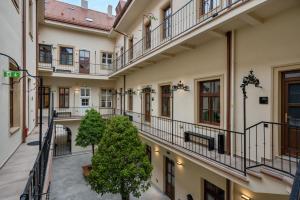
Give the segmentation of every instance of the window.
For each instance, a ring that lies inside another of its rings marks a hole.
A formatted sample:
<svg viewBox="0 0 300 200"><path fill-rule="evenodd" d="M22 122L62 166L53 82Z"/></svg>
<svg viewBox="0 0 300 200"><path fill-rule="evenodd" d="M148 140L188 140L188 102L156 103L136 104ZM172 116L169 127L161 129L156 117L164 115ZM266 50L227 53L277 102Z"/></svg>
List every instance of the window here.
<svg viewBox="0 0 300 200"><path fill-rule="evenodd" d="M171 109L170 111L171 97L171 86L169 85L163 85L165 86L161 86L161 116L170 117Z"/></svg>
<svg viewBox="0 0 300 200"><path fill-rule="evenodd" d="M69 93L69 88L59 88L59 107L62 108L69 108L69 98L70 94Z"/></svg>
<svg viewBox="0 0 300 200"><path fill-rule="evenodd" d="M80 98L81 106L84 107L89 107L90 105L90 89L88 88L81 88L80 93Z"/></svg>
<svg viewBox="0 0 300 200"><path fill-rule="evenodd" d="M171 17L172 11L170 5L164 9L163 12L163 39L165 39L171 37L172 24Z"/></svg>
<svg viewBox="0 0 300 200"><path fill-rule="evenodd" d="M113 57L113 54L111 53L106 52L102 52L102 64L107 66L109 69L112 65Z"/></svg>
<svg viewBox="0 0 300 200"><path fill-rule="evenodd" d="M145 49L147 49L151 48L151 21L149 21L145 26Z"/></svg>
<svg viewBox="0 0 300 200"><path fill-rule="evenodd" d="M204 81L199 83L199 99L200 107L199 105L200 111L199 109L200 117L200 122L202 123L206 123L210 124L219 125L220 121L220 80L213 80L209 81Z"/></svg>
<svg viewBox="0 0 300 200"><path fill-rule="evenodd" d="M15 127L19 127L20 125L20 84L16 78L9 78L9 110L10 118L9 122L10 128ZM9 70L11 70L16 71L17 69L15 65L10 62L9 65Z"/></svg>
<svg viewBox="0 0 300 200"><path fill-rule="evenodd" d="M17 10L19 11L19 1L21 0L12 0L13 3Z"/></svg>
<svg viewBox="0 0 300 200"><path fill-rule="evenodd" d="M129 40L129 52L128 57L129 55L129 59L130 61L133 57L133 35Z"/></svg>
<svg viewBox="0 0 300 200"><path fill-rule="evenodd" d="M42 63L51 63L52 61L52 46L50 45L39 44L39 62Z"/></svg>
<svg viewBox="0 0 300 200"><path fill-rule="evenodd" d="M224 190L223 190L211 183L205 180L204 181L204 200L225 200L225 194Z"/></svg>
<svg viewBox="0 0 300 200"><path fill-rule="evenodd" d="M33 19L33 11L34 13L33 8L33 0L29 0L29 34L32 40L33 38L33 22L34 24Z"/></svg>
<svg viewBox="0 0 300 200"><path fill-rule="evenodd" d="M206 14L213 11L214 10L220 6L220 0L207 0L203 1L203 13Z"/></svg>
<svg viewBox="0 0 300 200"><path fill-rule="evenodd" d="M128 92L128 110L131 111L133 110L133 95L131 91L129 94Z"/></svg>
<svg viewBox="0 0 300 200"><path fill-rule="evenodd" d="M49 108L50 102L50 88L48 87L43 87L43 108Z"/></svg>
<svg viewBox="0 0 300 200"><path fill-rule="evenodd" d="M60 64L63 65L73 65L73 48L65 47L60 47Z"/></svg>
<svg viewBox="0 0 300 200"><path fill-rule="evenodd" d="M147 145L146 146L146 153L151 164L152 160L152 151L151 146Z"/></svg>
<svg viewBox="0 0 300 200"><path fill-rule="evenodd" d="M112 90L110 89L101 89L101 107L106 108L112 108Z"/></svg>

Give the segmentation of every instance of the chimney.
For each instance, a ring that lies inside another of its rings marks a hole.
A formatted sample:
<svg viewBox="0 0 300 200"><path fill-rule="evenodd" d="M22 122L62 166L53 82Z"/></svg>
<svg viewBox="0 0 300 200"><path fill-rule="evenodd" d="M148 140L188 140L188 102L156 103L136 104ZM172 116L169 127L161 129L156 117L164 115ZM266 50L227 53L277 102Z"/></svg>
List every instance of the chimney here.
<svg viewBox="0 0 300 200"><path fill-rule="evenodd" d="M88 0L81 0L81 7L87 9L88 9Z"/></svg>
<svg viewBox="0 0 300 200"><path fill-rule="evenodd" d="M112 17L112 9L113 9L112 5L108 5L107 12L109 17Z"/></svg>

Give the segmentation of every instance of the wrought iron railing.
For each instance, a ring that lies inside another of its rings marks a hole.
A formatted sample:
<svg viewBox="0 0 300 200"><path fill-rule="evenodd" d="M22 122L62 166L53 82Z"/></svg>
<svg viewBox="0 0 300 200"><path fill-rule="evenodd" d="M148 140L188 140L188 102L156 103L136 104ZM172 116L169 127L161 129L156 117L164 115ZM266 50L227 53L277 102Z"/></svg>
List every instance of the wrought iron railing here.
<svg viewBox="0 0 300 200"><path fill-rule="evenodd" d="M193 28L201 24L201 23L205 24L205 22L212 20L218 16L249 0L218 0L214 1L208 0L203 0L201 6L197 6L196 0L191 0L178 10L171 15L165 19L160 24L150 31L144 34L140 40L135 43L129 48L125 52L121 52L121 53L113 62L113 70L110 75L118 71L135 62L151 52L155 51L160 47L167 43L176 39Z"/></svg>
<svg viewBox="0 0 300 200"><path fill-rule="evenodd" d="M291 192L289 199L290 200L300 200L300 164L299 164L297 169L293 184Z"/></svg>
<svg viewBox="0 0 300 200"><path fill-rule="evenodd" d="M31 171L30 172L29 177L24 190L21 196L20 197L21 200L40 200L43 196L47 197L49 193L43 193L44 186L45 182L46 173L48 165L50 149L51 144L52 140L53 130L53 118L52 116L50 124L46 132L42 145L40 152L38 154L37 158Z"/></svg>
<svg viewBox="0 0 300 200"><path fill-rule="evenodd" d="M251 126L246 129L246 145L247 151L246 155L247 161L247 169L253 168L259 166L266 166L275 170L286 173L292 176L295 175L299 160L300 148L300 127L286 123L264 122L264 121Z"/></svg>
<svg viewBox="0 0 300 200"><path fill-rule="evenodd" d="M111 108L99 107L94 106L91 106L87 107L72 107L64 108L56 107L54 108L55 112L55 118L80 118L84 116L87 110L94 109L98 111L103 117L110 115L114 115L115 113L115 109Z"/></svg>
<svg viewBox="0 0 300 200"><path fill-rule="evenodd" d="M39 65L38 63L40 69L48 69L54 72L61 73L81 74L85 74L102 76L106 76L113 71L113 65L103 64L98 64L87 62L79 62L75 61L71 63L73 64L67 65L63 65L60 60L56 60L50 59L52 60L47 60L47 62L39 62Z"/></svg>

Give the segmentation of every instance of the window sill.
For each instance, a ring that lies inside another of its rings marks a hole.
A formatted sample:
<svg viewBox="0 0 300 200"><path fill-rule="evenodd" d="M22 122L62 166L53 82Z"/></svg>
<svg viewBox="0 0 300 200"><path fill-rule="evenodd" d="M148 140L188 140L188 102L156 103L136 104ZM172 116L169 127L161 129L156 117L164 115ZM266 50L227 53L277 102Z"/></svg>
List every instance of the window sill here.
<svg viewBox="0 0 300 200"><path fill-rule="evenodd" d="M10 127L9 131L10 135L13 135L14 134L20 130L20 127Z"/></svg>
<svg viewBox="0 0 300 200"><path fill-rule="evenodd" d="M221 129L221 125L210 124L208 123L198 122L195 124L202 126L204 126L217 129Z"/></svg>

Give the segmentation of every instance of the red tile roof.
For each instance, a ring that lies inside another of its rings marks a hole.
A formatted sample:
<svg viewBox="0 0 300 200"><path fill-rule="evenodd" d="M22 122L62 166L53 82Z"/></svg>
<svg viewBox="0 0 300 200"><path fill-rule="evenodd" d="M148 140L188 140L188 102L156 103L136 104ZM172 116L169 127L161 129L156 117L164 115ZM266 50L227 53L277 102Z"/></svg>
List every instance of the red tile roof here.
<svg viewBox="0 0 300 200"><path fill-rule="evenodd" d="M58 1L54 0L46 0L45 3L45 19L75 25L91 28L97 29L105 31L110 31L113 25L115 20L115 16L110 16L106 13L104 13L88 9Z"/></svg>

